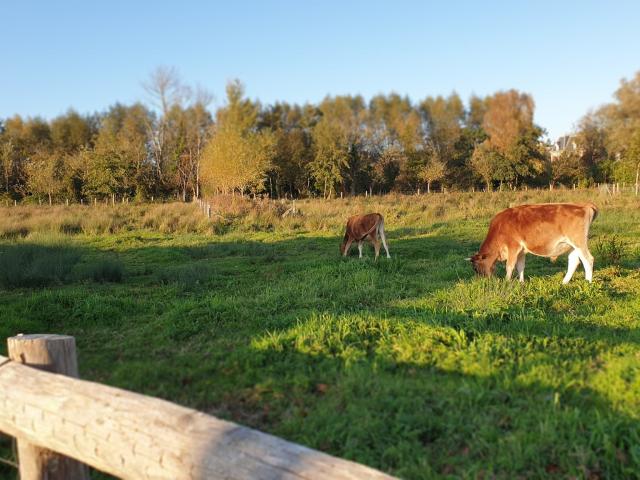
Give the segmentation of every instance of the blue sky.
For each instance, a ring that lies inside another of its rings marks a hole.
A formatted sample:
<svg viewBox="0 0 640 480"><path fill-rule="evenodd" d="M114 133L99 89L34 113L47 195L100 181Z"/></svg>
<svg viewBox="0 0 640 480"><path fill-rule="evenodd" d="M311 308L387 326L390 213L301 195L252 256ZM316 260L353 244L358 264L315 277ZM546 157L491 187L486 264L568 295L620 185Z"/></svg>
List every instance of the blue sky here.
<svg viewBox="0 0 640 480"><path fill-rule="evenodd" d="M224 2L160 1L7 1L0 2L0 118L15 114L51 118L72 107L81 112L100 111L117 101L147 100L141 84L157 65L175 66L186 83L204 86L215 95L214 107L224 103L224 85L231 78L243 80L249 96L263 101L317 102L328 94L361 94L368 98L379 93L406 93L414 100L455 91L466 101L471 94L486 95L502 89L514 88L532 94L536 103L536 121L556 137L570 130L585 112L610 100L622 77L630 78L640 67L640 2L454 1L228 1Z"/></svg>

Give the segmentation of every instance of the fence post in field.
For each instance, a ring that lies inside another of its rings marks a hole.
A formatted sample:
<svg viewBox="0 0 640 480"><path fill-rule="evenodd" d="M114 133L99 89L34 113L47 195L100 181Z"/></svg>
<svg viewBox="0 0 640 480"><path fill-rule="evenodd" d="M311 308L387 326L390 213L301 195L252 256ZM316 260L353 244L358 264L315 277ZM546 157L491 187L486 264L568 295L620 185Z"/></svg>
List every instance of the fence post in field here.
<svg viewBox="0 0 640 480"><path fill-rule="evenodd" d="M76 378L78 378L78 369L74 337L61 335L18 335L7 340L9 359L39 369ZM68 479L89 480L88 468L82 463L25 441L18 438L17 445L20 480L63 480Z"/></svg>
<svg viewBox="0 0 640 480"><path fill-rule="evenodd" d="M209 204L207 204L207 216L210 220L211 216L211 205Z"/></svg>

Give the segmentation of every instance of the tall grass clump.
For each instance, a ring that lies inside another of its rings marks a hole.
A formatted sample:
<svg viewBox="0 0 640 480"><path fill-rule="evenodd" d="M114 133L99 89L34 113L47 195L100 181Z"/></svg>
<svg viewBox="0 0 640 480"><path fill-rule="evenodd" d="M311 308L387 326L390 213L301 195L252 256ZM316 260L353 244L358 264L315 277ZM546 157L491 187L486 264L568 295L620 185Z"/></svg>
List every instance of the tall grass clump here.
<svg viewBox="0 0 640 480"><path fill-rule="evenodd" d="M619 235L614 234L610 235L604 235L596 238L593 244L593 250L596 257L603 265L620 265L626 254L627 246L624 240Z"/></svg>
<svg viewBox="0 0 640 480"><path fill-rule="evenodd" d="M203 213L193 204L176 202L172 203L155 205L146 205L144 211L142 211L139 226L143 228L166 233L205 233L211 230L211 224Z"/></svg>
<svg viewBox="0 0 640 480"><path fill-rule="evenodd" d="M116 259L102 259L89 265L86 270L87 276L96 282L103 283L109 282L114 283L119 283L123 281L125 271L123 263Z"/></svg>
<svg viewBox="0 0 640 480"><path fill-rule="evenodd" d="M0 245L0 287L7 289L26 287L38 287L63 283L80 257L79 253L68 247L59 245L39 245L27 243L19 244Z"/></svg>
<svg viewBox="0 0 640 480"><path fill-rule="evenodd" d="M163 285L176 285L180 290L187 291L192 291L209 281L213 274L211 266L207 264L197 263L195 264L183 265L167 267L159 271L156 277L159 283Z"/></svg>

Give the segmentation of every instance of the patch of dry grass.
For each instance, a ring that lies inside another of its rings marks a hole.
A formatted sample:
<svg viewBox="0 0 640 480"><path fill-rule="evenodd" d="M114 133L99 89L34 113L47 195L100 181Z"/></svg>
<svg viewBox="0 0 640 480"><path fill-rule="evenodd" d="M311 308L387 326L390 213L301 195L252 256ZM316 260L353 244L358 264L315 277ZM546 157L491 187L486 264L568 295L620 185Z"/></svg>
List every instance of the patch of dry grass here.
<svg viewBox="0 0 640 480"><path fill-rule="evenodd" d="M378 212L383 215L388 229L405 228L423 228L437 223L459 220L485 220L504 208L525 203L593 201L603 211L640 219L637 207L640 202L632 193L613 196L591 188L587 190L522 191L518 192L424 194L420 195L404 195L396 194L368 197L363 196L329 200L316 199L286 200L253 199L237 196L216 196L206 200L211 206L211 220L193 203L140 204L83 206L21 206L0 208L0 238L11 239L25 237L33 233L56 232L67 235L84 234L88 235L115 234L125 231L148 230L164 233L181 233L222 234L230 231L251 232L296 231L337 233L342 229L348 216L369 212Z"/></svg>

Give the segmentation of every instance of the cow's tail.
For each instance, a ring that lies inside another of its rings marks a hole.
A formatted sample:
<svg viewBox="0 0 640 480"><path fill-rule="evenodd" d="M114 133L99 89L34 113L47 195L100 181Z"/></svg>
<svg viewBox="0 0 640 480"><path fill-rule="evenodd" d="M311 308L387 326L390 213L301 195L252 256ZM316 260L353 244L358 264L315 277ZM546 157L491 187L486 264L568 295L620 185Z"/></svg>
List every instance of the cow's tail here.
<svg viewBox="0 0 640 480"><path fill-rule="evenodd" d="M598 209L596 205L590 202L586 205L590 210L591 214L590 215L590 219L589 224L590 224L597 218L598 214Z"/></svg>
<svg viewBox="0 0 640 480"><path fill-rule="evenodd" d="M384 229L384 219L381 214L380 216L380 220L378 223L377 228L377 232L381 240L386 253L387 258L390 258L389 250L387 245L385 232Z"/></svg>
<svg viewBox="0 0 640 480"><path fill-rule="evenodd" d="M360 241L364 239L369 235L375 231L378 233L380 224L384 225L383 224L383 219L382 215L378 214L379 220L375 222L373 226L363 235L361 236Z"/></svg>

